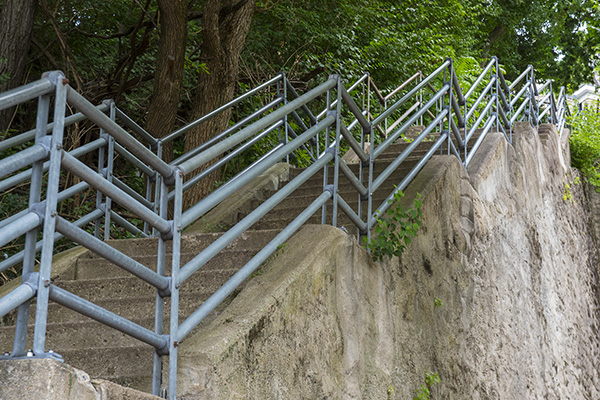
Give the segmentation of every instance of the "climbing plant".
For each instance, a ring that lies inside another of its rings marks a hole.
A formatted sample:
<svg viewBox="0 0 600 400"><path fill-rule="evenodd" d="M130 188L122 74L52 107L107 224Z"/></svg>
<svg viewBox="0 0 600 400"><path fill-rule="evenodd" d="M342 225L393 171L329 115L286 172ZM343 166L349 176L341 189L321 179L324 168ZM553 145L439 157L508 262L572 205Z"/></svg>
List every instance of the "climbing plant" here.
<svg viewBox="0 0 600 400"><path fill-rule="evenodd" d="M375 233L367 245L374 260L379 261L385 257L400 256L411 242L413 238L417 236L417 231L422 226L421 217L422 217L421 208L422 203L420 194L414 199L412 208L404 209L400 201L405 194L401 191L397 191L389 202L392 205L387 209L386 216L377 220L377 224L375 228Z"/></svg>

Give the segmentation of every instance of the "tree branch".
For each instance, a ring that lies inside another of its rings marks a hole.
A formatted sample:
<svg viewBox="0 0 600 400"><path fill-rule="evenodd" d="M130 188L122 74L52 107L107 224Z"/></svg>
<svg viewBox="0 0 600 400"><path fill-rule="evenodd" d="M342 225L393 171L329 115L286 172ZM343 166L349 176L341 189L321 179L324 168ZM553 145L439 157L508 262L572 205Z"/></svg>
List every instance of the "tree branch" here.
<svg viewBox="0 0 600 400"><path fill-rule="evenodd" d="M277 0L270 4L272 2L269 0L267 0L264 5L265 6L261 7L256 6L255 12L258 13L265 13L269 11L279 4L281 0Z"/></svg>
<svg viewBox="0 0 600 400"><path fill-rule="evenodd" d="M109 35L103 35L87 32L75 26L72 30L84 36L98 38L106 40L127 36L134 32L134 31L136 27L132 26L133 27L129 27L126 31L113 34Z"/></svg>
<svg viewBox="0 0 600 400"><path fill-rule="evenodd" d="M42 10L46 15L50 21L58 40L63 58L66 66L70 67L75 82L78 90L81 92L83 88L83 83L79 75L73 59L72 53L60 28L54 14L50 10L46 1L47 0L39 0L39 4Z"/></svg>
<svg viewBox="0 0 600 400"><path fill-rule="evenodd" d="M48 61L51 65L53 69L57 70L61 69L58 63L54 58L47 50L47 48L44 48L42 44L34 37L31 37L31 43L37 48L38 48L41 53Z"/></svg>

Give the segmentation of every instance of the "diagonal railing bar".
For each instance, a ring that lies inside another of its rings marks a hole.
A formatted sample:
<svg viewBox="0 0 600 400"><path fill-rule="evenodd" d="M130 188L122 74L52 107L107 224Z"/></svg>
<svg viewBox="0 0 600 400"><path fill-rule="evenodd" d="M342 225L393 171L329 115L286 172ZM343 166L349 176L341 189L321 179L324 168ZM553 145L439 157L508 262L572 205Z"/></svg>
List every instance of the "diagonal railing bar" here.
<svg viewBox="0 0 600 400"><path fill-rule="evenodd" d="M243 126L246 125L254 119L279 105L284 100L281 98L276 98L276 99L257 110L223 131L200 145L194 149L182 155L169 164L176 165L188 160L194 156L205 150L215 143L216 143L223 138L239 129Z"/></svg>
<svg viewBox="0 0 600 400"><path fill-rule="evenodd" d="M35 139L37 130L34 129L0 141L0 152L15 147L19 145ZM87 119L85 115L81 113L77 113L65 118L64 123L65 127L73 125L79 122L85 121ZM103 103L95 107L100 111L104 112L108 111L110 105ZM52 132L54 124L53 122L46 124L45 134Z"/></svg>
<svg viewBox="0 0 600 400"><path fill-rule="evenodd" d="M508 85L496 57L491 59L464 94L451 59L447 59L427 77L419 71L385 95L367 73L346 87L337 75L301 95L282 73L163 138L157 140L109 100L96 107L70 87L61 72L50 72L34 83L0 94L0 110L38 98L37 128L0 142L0 152L34 141L32 145L0 160L0 192L11 190L29 180L30 200L26 208L0 221L0 245L25 236L25 249L0 263L0 272L23 263L21 285L0 300L0 317L18 308L14 350L8 359L24 357L31 298L37 301L32 352L38 357L60 357L45 351L45 343L49 300L53 300L153 346L154 354L152 393L159 394L162 386L162 364L164 356L169 356L169 399L176 400L178 347L197 325L244 281L283 243L320 209L322 222L338 226L338 214L345 214L360 236L370 237L372 229L387 210L396 193L404 189L435 154L454 154L466 169L488 134L496 129L511 143L514 122L528 121L535 126L543 120L555 124L561 134L569 111L564 88L555 96L551 80L538 86L532 65ZM54 243L64 236L90 249L156 289L153 331L147 329L50 283ZM293 193L322 170L323 191L227 282L180 323L179 318L180 289L195 273ZM181 266L182 231L280 161L303 159L305 169L190 260ZM236 121L204 143L168 164L163 159L163 146L218 115L254 97L263 96L250 111L236 114ZM110 237L111 220L137 236L148 237L151 226L158 241L156 272L100 240L100 225L103 218L106 238ZM183 193L213 172L237 160L258 145L265 149L261 157L202 199L183 211ZM97 138L67 153L61 146L66 126L87 119L101 129ZM58 204L87 190L95 194L95 209L72 223L57 214ZM144 194L112 174L116 156L135 168L147 180ZM392 190L386 184L409 158L415 161ZM67 188L61 186L61 171L66 171L83 181ZM390 159L390 149L411 131L410 143ZM98 150L96 170L76 158ZM166 296L171 296L170 334L164 334ZM350 148L359 160L356 170L340 157ZM51 93L54 93L54 123L48 123ZM65 117L67 100L81 112ZM422 156L414 153L430 138L434 139ZM132 213L144 221L144 230L128 219ZM34 271L36 253L41 251L40 273ZM215 159L214 163L196 175L191 173ZM96 223L92 234L85 232L90 221ZM172 253L167 261L167 241L172 241ZM376 193L386 199L380 204L374 204ZM339 191L340 178L349 184ZM116 211L113 203L118 203L126 212ZM356 197L357 203L348 200L347 192ZM37 233L41 228L44 236L38 242ZM171 263L170 275L166 273L167 262ZM324 110L317 114L310 109Z"/></svg>
<svg viewBox="0 0 600 400"><path fill-rule="evenodd" d="M310 101L323 94L334 86L336 82L334 79L330 79L316 88L292 101L261 119L255 123L241 130L234 135L227 138L190 159L177 166L185 173L189 173L214 158L224 153L232 147L246 140L258 132L266 128L279 120L284 116L301 107Z"/></svg>
<svg viewBox="0 0 600 400"><path fill-rule="evenodd" d="M23 262L27 251L23 250L0 262L0 272L4 271L18 264ZM87 215L72 223L79 228L88 224L104 214L104 210L98 209L93 211ZM35 245L35 253L41 252L42 247L42 242L40 239ZM63 238L63 235L57 232L54 235L54 242L56 242L62 238ZM88 185L84 182L81 182L81 184Z"/></svg>
<svg viewBox="0 0 600 400"><path fill-rule="evenodd" d="M117 106L115 109L116 116L119 120L123 122L124 125L130 129L135 133L143 140L148 144L152 146L156 146L158 139L155 138L132 119L121 110Z"/></svg>
<svg viewBox="0 0 600 400"><path fill-rule="evenodd" d="M174 174L174 169L159 158L127 132L117 124L110 118L98 110L82 96L73 89L69 87L68 94L68 100L85 115L92 121L105 131L110 134L127 149L141 160L156 170L166 179L172 179Z"/></svg>

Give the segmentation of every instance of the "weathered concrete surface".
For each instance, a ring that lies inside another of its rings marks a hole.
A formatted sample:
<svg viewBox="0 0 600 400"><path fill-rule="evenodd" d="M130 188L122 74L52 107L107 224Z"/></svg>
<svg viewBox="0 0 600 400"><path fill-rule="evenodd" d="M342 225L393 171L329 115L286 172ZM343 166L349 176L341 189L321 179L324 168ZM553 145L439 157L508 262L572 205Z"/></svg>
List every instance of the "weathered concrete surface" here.
<svg viewBox="0 0 600 400"><path fill-rule="evenodd" d="M103 380L91 380L87 374L68 365L51 359L34 359L30 360L8 361L0 361L0 389L1 399L6 400L12 399L33 400L158 400L158 397L132 389L123 387L111 382Z"/></svg>
<svg viewBox="0 0 600 400"><path fill-rule="evenodd" d="M597 262L582 186L571 184L571 199L563 200L566 185L578 175L566 168L566 155L554 130L549 133L545 145L525 126L518 126L514 146L509 145L497 134L491 134L466 172L454 157L439 157L430 162L406 191L407 202L419 191L423 196L423 229L402 258L375 264L353 238L332 227L307 226L255 277L208 329L189 338L181 344L179 395L187 399L410 399L429 371L437 373L442 380L434 389L434 399L600 399L600 352ZM442 307L435 307L435 298L444 301Z"/></svg>
<svg viewBox="0 0 600 400"><path fill-rule="evenodd" d="M600 192L597 191L595 187L590 184L587 184L586 189L586 193L589 200L591 215L592 220L595 233L595 238L600 239ZM596 247L600 246L600 240L596 242Z"/></svg>

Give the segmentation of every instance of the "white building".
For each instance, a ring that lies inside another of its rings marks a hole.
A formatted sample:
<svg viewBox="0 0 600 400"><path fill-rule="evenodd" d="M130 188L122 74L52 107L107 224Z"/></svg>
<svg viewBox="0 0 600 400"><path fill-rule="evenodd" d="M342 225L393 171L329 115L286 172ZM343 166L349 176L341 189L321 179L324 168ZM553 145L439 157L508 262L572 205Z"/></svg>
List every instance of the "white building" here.
<svg viewBox="0 0 600 400"><path fill-rule="evenodd" d="M587 84L583 85L576 91L571 95L571 99L577 102L580 110L585 106L598 105L598 101L600 100L600 96L596 92L596 88L594 85Z"/></svg>

